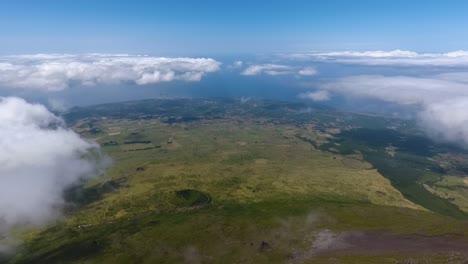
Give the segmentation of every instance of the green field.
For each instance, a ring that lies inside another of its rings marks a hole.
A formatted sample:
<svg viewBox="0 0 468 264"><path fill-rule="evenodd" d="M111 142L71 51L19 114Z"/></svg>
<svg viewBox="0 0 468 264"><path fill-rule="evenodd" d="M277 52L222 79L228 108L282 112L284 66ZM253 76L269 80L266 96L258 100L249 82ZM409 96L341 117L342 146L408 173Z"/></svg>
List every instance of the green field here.
<svg viewBox="0 0 468 264"><path fill-rule="evenodd" d="M321 109L303 115L300 105L264 101L252 102L248 105L219 99L208 103L202 101L148 101L113 104L75 110L68 114L69 123L84 136L96 140L113 160L113 165L100 177L68 191L65 197L75 205L66 209L66 217L44 228L18 232L24 243L20 253L11 259L10 263L302 263L409 263L413 260L435 263L461 263L467 258L461 250L404 250L384 248L371 254L365 251L334 253L332 249L340 243L339 238L348 233L407 235L422 235L427 243L450 234L465 243L468 238L468 223L466 216L466 193L459 191L444 198L441 193L450 192L456 185L463 190L463 175L456 176L437 171L438 163L432 157L448 151L446 146L427 149L428 140L413 131L414 127L408 125L397 134L384 128L387 124L398 125L403 121L376 118ZM388 145L395 146L392 155L388 154Z"/></svg>

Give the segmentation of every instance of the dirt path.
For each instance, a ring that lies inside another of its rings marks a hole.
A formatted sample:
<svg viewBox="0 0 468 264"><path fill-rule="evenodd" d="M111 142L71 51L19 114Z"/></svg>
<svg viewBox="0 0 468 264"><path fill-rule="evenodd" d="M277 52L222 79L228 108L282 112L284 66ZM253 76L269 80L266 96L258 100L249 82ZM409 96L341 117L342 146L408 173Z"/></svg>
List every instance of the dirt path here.
<svg viewBox="0 0 468 264"><path fill-rule="evenodd" d="M314 244L316 249L315 253L318 255L379 255L396 253L419 254L424 254L454 252L468 253L468 239L460 236L451 234L436 236L426 236L415 234L393 234L382 232L357 232L353 231L336 234L330 232L320 235Z"/></svg>

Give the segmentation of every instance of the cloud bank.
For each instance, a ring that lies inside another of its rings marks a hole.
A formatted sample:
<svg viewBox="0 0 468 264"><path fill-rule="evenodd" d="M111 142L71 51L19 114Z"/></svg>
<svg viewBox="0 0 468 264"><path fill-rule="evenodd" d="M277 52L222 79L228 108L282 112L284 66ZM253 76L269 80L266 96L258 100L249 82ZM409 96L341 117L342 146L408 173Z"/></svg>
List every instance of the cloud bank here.
<svg viewBox="0 0 468 264"><path fill-rule="evenodd" d="M362 97L374 99L378 99L383 101L405 105L425 105L462 96L468 96L468 83L461 82L455 79L449 79L445 74L428 77L389 76L377 75L363 75L340 78L336 80L324 83L319 85L319 89L338 93L350 97ZM468 77L468 72L464 74Z"/></svg>
<svg viewBox="0 0 468 264"><path fill-rule="evenodd" d="M283 55L286 57L293 59L309 61L349 64L373 65L392 66L426 66L449 67L464 67L468 66L468 51L456 51L444 53L418 53L413 51L397 50L391 51L347 51L325 52L310 52L298 53Z"/></svg>
<svg viewBox="0 0 468 264"><path fill-rule="evenodd" d="M468 73L460 72L447 73L424 77L393 76L371 75L365 75L346 77L335 80L322 83L318 85L319 90L306 94L302 95L302 98L314 99L327 98L318 96L322 93L332 93L339 94L345 97L375 99L386 102L407 106L413 106L419 109L417 116L420 123L430 135L437 139L458 143L468 146Z"/></svg>
<svg viewBox="0 0 468 264"><path fill-rule="evenodd" d="M427 129L428 134L437 139L441 139L447 141L462 144L468 147L468 97L461 97L430 104L425 106L423 110L419 113L418 117L420 121Z"/></svg>
<svg viewBox="0 0 468 264"><path fill-rule="evenodd" d="M95 176L103 169L103 165L98 145L82 139L73 131L65 127L63 120L50 112L42 105L28 103L22 99L13 97L0 98L0 234L5 234L14 226L22 224L44 224L60 216L60 208L65 204L62 196L64 189L84 179Z"/></svg>
<svg viewBox="0 0 468 264"><path fill-rule="evenodd" d="M89 86L101 84L118 84L127 82L142 85L179 80L186 81L200 81L205 74L218 71L222 63L210 58L170 58L146 56L136 56L121 54L88 54L84 55L62 54L38 54L34 55L0 56L0 87L27 89L46 91L59 91L67 88L74 83Z"/></svg>
<svg viewBox="0 0 468 264"><path fill-rule="evenodd" d="M273 76L279 75L296 74L304 76L312 76L317 74L317 72L314 68L310 67L303 68L299 68L287 65L275 64L255 64L249 66L241 72L241 75L250 76L265 74Z"/></svg>

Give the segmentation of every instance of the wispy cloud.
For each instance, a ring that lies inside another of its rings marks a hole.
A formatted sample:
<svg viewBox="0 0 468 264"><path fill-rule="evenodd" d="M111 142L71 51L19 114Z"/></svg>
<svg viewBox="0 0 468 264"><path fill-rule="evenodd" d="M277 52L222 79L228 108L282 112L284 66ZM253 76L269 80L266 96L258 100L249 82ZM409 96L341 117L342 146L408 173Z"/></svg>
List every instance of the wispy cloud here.
<svg viewBox="0 0 468 264"><path fill-rule="evenodd" d="M135 56L123 54L88 54L84 55L62 54L36 54L32 55L0 56L0 87L27 89L46 91L59 91L67 88L73 83L90 86L100 84L118 84L127 82L142 85L178 80L189 81L199 81L206 73L219 71L221 63L211 58L170 58L146 56Z"/></svg>
<svg viewBox="0 0 468 264"><path fill-rule="evenodd" d="M403 105L422 105L449 99L461 96L468 96L468 84L451 79L444 75L437 75L429 77L388 76L376 75L361 75L341 78L323 83L318 85L319 89L341 94L350 97L361 97L372 98Z"/></svg>
<svg viewBox="0 0 468 264"><path fill-rule="evenodd" d="M310 99L314 101L326 101L330 99L330 94L328 91L324 90L318 90L320 91L309 92L303 93L299 95L299 98L306 99Z"/></svg>
<svg viewBox="0 0 468 264"><path fill-rule="evenodd" d="M277 64L254 64L256 65L251 65L241 72L242 75L251 76L256 75L265 74L273 76L280 75L295 74L305 76L312 76L317 74L317 72L314 68L310 67L299 67L287 65Z"/></svg>
<svg viewBox="0 0 468 264"><path fill-rule="evenodd" d="M239 68L243 66L243 61L237 60L239 61L235 61L232 63L232 67L235 68Z"/></svg>
<svg viewBox="0 0 468 264"><path fill-rule="evenodd" d="M249 76L262 74L275 75L289 74L292 73L292 67L286 65L272 64L262 64L258 65L250 65L240 74Z"/></svg>
<svg viewBox="0 0 468 264"><path fill-rule="evenodd" d="M461 66L468 66L468 51L456 51L445 53L418 53L413 51L397 50L391 51L347 51L325 52L308 52L283 55L288 58L300 60L322 62L328 62L348 64L377 65L424 66L438 66L442 67Z"/></svg>
<svg viewBox="0 0 468 264"><path fill-rule="evenodd" d="M305 67L307 68L300 69L298 72L299 75L306 76L312 76L317 74L317 72L314 68L310 67Z"/></svg>

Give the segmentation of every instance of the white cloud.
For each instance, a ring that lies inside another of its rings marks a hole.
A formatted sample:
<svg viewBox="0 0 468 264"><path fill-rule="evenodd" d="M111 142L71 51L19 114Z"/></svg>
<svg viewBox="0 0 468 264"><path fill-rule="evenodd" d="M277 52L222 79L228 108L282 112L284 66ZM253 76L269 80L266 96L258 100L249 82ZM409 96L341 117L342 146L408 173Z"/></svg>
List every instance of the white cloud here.
<svg viewBox="0 0 468 264"><path fill-rule="evenodd" d="M339 57L363 57L384 58L391 58L395 57L402 58L415 57L419 56L419 54L415 52L411 51L397 50L392 50L394 51L361 51L363 52L355 51L330 52L316 53L314 53L318 56Z"/></svg>
<svg viewBox="0 0 468 264"><path fill-rule="evenodd" d="M437 139L441 139L452 142L464 144L466 147L468 144L468 97L461 97L430 104L425 106L418 116L420 122L426 129L430 135Z"/></svg>
<svg viewBox="0 0 468 264"><path fill-rule="evenodd" d="M468 83L468 72L452 72L448 73L444 73L436 75L437 78L439 79L461 83Z"/></svg>
<svg viewBox="0 0 468 264"><path fill-rule="evenodd" d="M144 85L177 80L190 81L199 81L205 74L218 71L221 63L210 58L170 58L146 56L136 56L121 54L88 54L84 55L62 54L37 54L33 55L0 56L0 87L43 90L41 91L57 91L65 89L72 83L77 83L82 85L115 84L129 82Z"/></svg>
<svg viewBox="0 0 468 264"><path fill-rule="evenodd" d="M407 105L416 107L419 112L417 116L420 123L430 135L435 138L463 144L468 147L468 102L468 73L456 72L458 73L446 73L423 78L419 77L396 76L366 75L347 77L328 82L323 83L318 86L319 90L311 95L306 94L301 96L304 98L314 99L315 95L321 92L340 94L347 97L352 97L374 99L401 105Z"/></svg>
<svg viewBox="0 0 468 264"><path fill-rule="evenodd" d="M90 151L99 157L99 145L82 139L71 130L66 128L62 119L49 112L43 105L31 104L19 98L7 97L9 98L0 98L0 234L6 232L12 227L19 224L44 224L59 216L61 207L64 202L62 195L65 188L78 182L82 179L94 176L99 173L100 165L100 158L93 159L84 158Z"/></svg>
<svg viewBox="0 0 468 264"><path fill-rule="evenodd" d="M424 78L401 76L396 76L388 77L380 75L361 75L342 78L319 85L320 89L338 93L348 96L372 98L403 105L421 105L461 96L468 96L468 85L463 83L444 79L438 75Z"/></svg>
<svg viewBox="0 0 468 264"><path fill-rule="evenodd" d="M455 67L463 67L468 66L468 51L456 51L445 53L419 53L411 51L399 50L395 50L391 51L348 51L326 52L311 52L288 54L284 56L295 59L310 61L329 62L351 64L374 65L426 66Z"/></svg>
<svg viewBox="0 0 468 264"><path fill-rule="evenodd" d="M242 97L241 96L240 101L242 104L246 103L252 99L249 97Z"/></svg>
<svg viewBox="0 0 468 264"><path fill-rule="evenodd" d="M317 71L313 68L309 67L305 67L307 68L304 68L300 70L299 70L298 74L304 76L312 76L317 74Z"/></svg>
<svg viewBox="0 0 468 264"><path fill-rule="evenodd" d="M63 113L67 110L69 109L69 107L65 101L61 99L55 98L50 98L47 100L48 104L47 104L50 109L56 112Z"/></svg>
<svg viewBox="0 0 468 264"><path fill-rule="evenodd" d="M272 64L263 64L259 65L250 65L240 74L249 76L262 74L275 75L280 75L287 74L291 73L292 69L292 67L286 65Z"/></svg>
<svg viewBox="0 0 468 264"><path fill-rule="evenodd" d="M287 65L275 64L259 64L253 65L248 66L245 70L240 73L243 75L250 76L262 74L265 74L273 76L279 75L296 74L303 76L312 76L317 74L317 72L314 68L310 67L300 68L292 66Z"/></svg>
<svg viewBox="0 0 468 264"><path fill-rule="evenodd" d="M306 99L310 99L314 101L326 101L330 99L330 95L328 91L324 90L319 90L319 91L303 93L298 96L301 98Z"/></svg>
<svg viewBox="0 0 468 264"><path fill-rule="evenodd" d="M236 61L231 65L235 68L239 68L243 66L243 61Z"/></svg>

